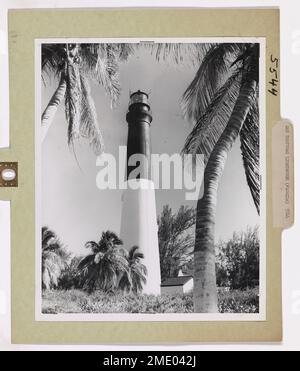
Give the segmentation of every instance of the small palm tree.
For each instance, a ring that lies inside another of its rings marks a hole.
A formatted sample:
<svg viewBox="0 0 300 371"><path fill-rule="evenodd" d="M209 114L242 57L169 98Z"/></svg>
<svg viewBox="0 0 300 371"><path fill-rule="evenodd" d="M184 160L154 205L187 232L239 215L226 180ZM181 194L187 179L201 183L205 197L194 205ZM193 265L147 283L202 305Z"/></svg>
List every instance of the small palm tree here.
<svg viewBox="0 0 300 371"><path fill-rule="evenodd" d="M128 263L128 271L123 274L121 278L119 283L118 288L125 292L133 292L134 294L138 294L142 292L143 288L147 281L147 267L141 262L144 258L144 254L138 251L139 247L134 245L129 252L127 257Z"/></svg>
<svg viewBox="0 0 300 371"><path fill-rule="evenodd" d="M94 291L96 289L100 289L106 291L113 291L117 289L119 282L119 277L124 274L128 274L128 261L126 256L127 254L126 250L122 247L122 242L114 232L107 231L102 233L102 236L99 242L90 241L86 243L86 248L91 249L92 253L81 260L78 266L78 272L81 278L82 287L90 292Z"/></svg>
<svg viewBox="0 0 300 371"><path fill-rule="evenodd" d="M63 247L61 243L55 233L47 227L43 227L42 230L42 289L50 289L57 288L59 279L66 265L67 260L69 256Z"/></svg>

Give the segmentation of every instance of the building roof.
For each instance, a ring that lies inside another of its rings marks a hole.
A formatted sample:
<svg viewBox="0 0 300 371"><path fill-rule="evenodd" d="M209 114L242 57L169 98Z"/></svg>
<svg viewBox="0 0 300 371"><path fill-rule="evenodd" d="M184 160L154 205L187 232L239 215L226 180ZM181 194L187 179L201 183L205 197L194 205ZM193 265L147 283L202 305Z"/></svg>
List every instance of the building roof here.
<svg viewBox="0 0 300 371"><path fill-rule="evenodd" d="M178 277L168 278L162 282L161 287L172 286L182 286L184 285L194 277L190 276L180 276Z"/></svg>

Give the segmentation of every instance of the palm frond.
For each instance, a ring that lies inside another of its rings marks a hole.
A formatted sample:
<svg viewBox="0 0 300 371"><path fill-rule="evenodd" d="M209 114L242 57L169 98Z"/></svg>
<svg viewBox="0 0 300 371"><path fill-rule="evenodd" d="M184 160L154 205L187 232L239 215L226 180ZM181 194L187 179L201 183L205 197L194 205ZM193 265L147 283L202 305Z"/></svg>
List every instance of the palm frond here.
<svg viewBox="0 0 300 371"><path fill-rule="evenodd" d="M124 272L119 282L119 286L118 287L121 291L130 292L130 289L131 291L133 285L130 273L128 272Z"/></svg>
<svg viewBox="0 0 300 371"><path fill-rule="evenodd" d="M215 145L226 127L240 91L242 74L240 69L231 76L219 90L208 107L204 115L200 118L187 138L183 149L181 153L188 154L204 154L204 162L206 163Z"/></svg>
<svg viewBox="0 0 300 371"><path fill-rule="evenodd" d="M106 91L111 97L112 107L115 105L120 95L120 85L118 77L119 77L118 73L119 67L118 62L118 58L112 45L113 44L105 44L105 50L99 50L99 52L96 69L100 78L101 83Z"/></svg>
<svg viewBox="0 0 300 371"><path fill-rule="evenodd" d="M45 268L42 272L42 288L49 290L51 287L51 279L50 274L48 270L48 269Z"/></svg>
<svg viewBox="0 0 300 371"><path fill-rule="evenodd" d="M68 261L69 261L71 257L71 253L67 251L65 247L64 247L60 241L58 241L58 244L59 248L55 250L56 254L61 258L65 265Z"/></svg>
<svg viewBox="0 0 300 371"><path fill-rule="evenodd" d="M92 241L86 243L86 247L91 249L92 253L81 260L78 266L78 274L81 278L81 283L84 288L92 292L96 287L105 291L115 290L119 282L119 278L124 274L129 274L128 257L127 251L121 246L122 242L114 232L108 231L103 232L100 240L98 244Z"/></svg>
<svg viewBox="0 0 300 371"><path fill-rule="evenodd" d="M132 291L135 293L141 292L143 288L147 281L147 269L145 265L140 261L144 258L144 254L138 251L138 246L133 246L130 250L126 260L127 267L123 267L123 272L119 284L119 289L129 292Z"/></svg>
<svg viewBox="0 0 300 371"><path fill-rule="evenodd" d="M183 43L158 43L148 44L146 43L141 46L150 49L150 53L155 56L155 57L158 62L163 61L177 64L198 65L199 61L200 53L203 53L203 49L207 47L208 44Z"/></svg>
<svg viewBox="0 0 300 371"><path fill-rule="evenodd" d="M200 66L194 79L184 93L182 101L182 107L184 115L190 122L197 122L204 114L214 98L215 94L226 79L230 70L232 63L231 57L239 54L238 53L241 49L243 44L221 43L223 44L213 44L205 55Z"/></svg>
<svg viewBox="0 0 300 371"><path fill-rule="evenodd" d="M111 231L106 231L102 233L101 239L99 242L99 248L101 251L105 251L110 247L114 247L121 246L123 243L121 239L117 236L117 234Z"/></svg>
<svg viewBox="0 0 300 371"><path fill-rule="evenodd" d="M80 262L78 266L79 270L82 269L84 269L91 266L92 265L94 265L95 255L96 254L91 254L83 258Z"/></svg>
<svg viewBox="0 0 300 371"><path fill-rule="evenodd" d="M259 80L259 64L260 50L260 46L257 42L253 44L247 44L246 48L244 52L243 64L245 72L245 78L249 80L253 80L257 82L258 84Z"/></svg>
<svg viewBox="0 0 300 371"><path fill-rule="evenodd" d="M146 281L146 277L148 273L146 266L140 262L134 262L136 263L132 264L131 269L132 273L136 275L138 278L142 279L143 283L145 279L145 283Z"/></svg>
<svg viewBox="0 0 300 371"><path fill-rule="evenodd" d="M96 285L100 274L98 265L94 264L91 264L87 266L84 271L83 282L83 287L86 289L90 292L93 290Z"/></svg>
<svg viewBox="0 0 300 371"><path fill-rule="evenodd" d="M144 254L143 253L138 251L139 249L139 247L138 246L134 246L129 250L129 254L128 258L129 260L136 259L142 259L144 258Z"/></svg>
<svg viewBox="0 0 300 371"><path fill-rule="evenodd" d="M109 260L111 264L118 273L120 272L127 271L128 269L128 262L126 258L126 257L114 252L113 254L112 252L109 254L107 254L106 258Z"/></svg>
<svg viewBox="0 0 300 371"><path fill-rule="evenodd" d="M56 77L58 77L61 71L64 69L66 57L66 53L65 44L43 44L41 48L41 60L42 74L49 76L53 75Z"/></svg>
<svg viewBox="0 0 300 371"><path fill-rule="evenodd" d="M43 257L42 257L45 264L51 266L52 269L54 270L58 268L61 270L62 269L65 267L65 262L56 252L52 251L46 251L43 255Z"/></svg>
<svg viewBox="0 0 300 371"><path fill-rule="evenodd" d="M98 125L97 115L95 105L92 97L90 92L90 88L87 79L82 75L80 76L81 82L81 93L80 116L80 135L89 139L91 147L96 155L100 155L103 151L103 140L101 132Z"/></svg>
<svg viewBox="0 0 300 371"><path fill-rule="evenodd" d="M51 240L52 242L57 240L57 236L56 235L52 230L47 227L42 227L42 248L45 249L49 247Z"/></svg>
<svg viewBox="0 0 300 371"><path fill-rule="evenodd" d="M247 180L258 214L260 213L260 177L259 173L260 157L260 148L259 121L259 110L258 99L255 99L254 103L249 112L240 133L241 148L244 166Z"/></svg>
<svg viewBox="0 0 300 371"><path fill-rule="evenodd" d="M117 45L118 53L118 58L120 62L126 62L131 55L133 55L136 50L136 44L130 43L119 43L114 45Z"/></svg>
<svg viewBox="0 0 300 371"><path fill-rule="evenodd" d="M88 241L85 245L85 248L90 249L91 249L91 250L94 254L98 252L99 252L99 246L96 242L92 241Z"/></svg>
<svg viewBox="0 0 300 371"><path fill-rule="evenodd" d="M70 255L65 249L55 233L47 227L43 227L42 230L42 287L47 289L56 288L58 285L58 280L61 275L63 270L66 268L68 259L70 258Z"/></svg>
<svg viewBox="0 0 300 371"><path fill-rule="evenodd" d="M88 255L83 258L82 259L79 263L78 266L78 270L80 271L84 269L93 262L94 262L94 254L90 254L92 255Z"/></svg>
<svg viewBox="0 0 300 371"><path fill-rule="evenodd" d="M84 75L98 82L104 89L111 99L111 103L112 107L115 106L120 94L120 84L118 79L119 65L120 58L125 59L125 54L129 55L131 49L124 46L123 51L119 44L108 44L102 43L100 44L82 44L80 52L82 57L81 68Z"/></svg>

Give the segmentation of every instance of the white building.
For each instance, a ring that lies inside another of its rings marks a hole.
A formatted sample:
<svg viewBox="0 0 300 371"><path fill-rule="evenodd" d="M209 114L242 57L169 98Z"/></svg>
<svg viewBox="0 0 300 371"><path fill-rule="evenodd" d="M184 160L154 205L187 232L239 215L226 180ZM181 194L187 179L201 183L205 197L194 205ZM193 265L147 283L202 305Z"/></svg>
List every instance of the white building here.
<svg viewBox="0 0 300 371"><path fill-rule="evenodd" d="M185 294L190 292L193 291L194 281L192 276L179 276L177 277L169 278L162 282L161 287L161 294L164 295L172 295Z"/></svg>

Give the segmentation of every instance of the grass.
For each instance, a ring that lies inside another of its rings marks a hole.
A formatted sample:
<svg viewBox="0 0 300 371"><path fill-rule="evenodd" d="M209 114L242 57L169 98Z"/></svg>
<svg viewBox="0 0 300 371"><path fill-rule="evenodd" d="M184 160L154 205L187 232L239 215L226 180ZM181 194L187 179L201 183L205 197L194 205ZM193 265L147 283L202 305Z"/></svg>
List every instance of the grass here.
<svg viewBox="0 0 300 371"><path fill-rule="evenodd" d="M43 292L42 313L48 314L69 313L193 313L193 301L192 294L188 294L180 296L163 296L141 295L137 296L133 295L115 294L107 294L99 291L89 294L80 290L56 290L52 291L47 291ZM259 313L259 300L258 289L254 289L243 291L238 290L232 291L227 291L219 289L219 309L220 313Z"/></svg>

